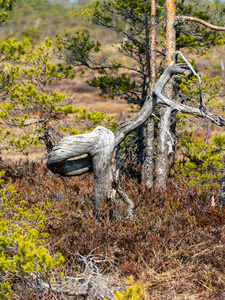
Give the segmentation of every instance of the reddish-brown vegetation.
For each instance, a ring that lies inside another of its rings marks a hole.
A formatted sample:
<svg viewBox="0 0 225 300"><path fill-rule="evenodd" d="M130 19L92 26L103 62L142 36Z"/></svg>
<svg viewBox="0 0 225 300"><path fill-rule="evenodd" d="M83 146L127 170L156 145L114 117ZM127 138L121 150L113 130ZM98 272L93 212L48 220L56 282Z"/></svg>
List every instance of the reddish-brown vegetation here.
<svg viewBox="0 0 225 300"><path fill-rule="evenodd" d="M118 198L115 207L110 208L108 216L103 219L97 219L92 215L93 179L90 174L74 178L62 178L53 174L45 167L35 163L21 163L4 165L2 169L6 170L4 178L7 182L11 181L18 193L17 201L26 200L28 207L34 205L44 210L47 218L45 230L49 234L48 241L49 248L52 253L61 252L67 260L61 271L74 276L81 266L80 261L76 258L76 254L88 255L90 253L107 256L113 261L114 272L120 282L129 275L133 275L136 281L148 283L147 299L225 299L225 209L218 206L211 207L211 197L208 193L204 193L196 186L191 188L186 186L176 177L170 178L166 192L162 193L153 189L149 190L144 187L140 188L134 179L128 180L124 186L135 205L135 211L133 220L126 219L126 209ZM215 195L219 191L213 190Z"/></svg>

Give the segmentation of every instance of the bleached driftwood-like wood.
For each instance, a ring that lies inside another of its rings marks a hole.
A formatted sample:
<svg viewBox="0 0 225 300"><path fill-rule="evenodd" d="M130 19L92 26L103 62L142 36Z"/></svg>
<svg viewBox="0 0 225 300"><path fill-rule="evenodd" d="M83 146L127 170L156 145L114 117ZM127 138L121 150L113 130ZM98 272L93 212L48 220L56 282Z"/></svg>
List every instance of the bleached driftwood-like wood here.
<svg viewBox="0 0 225 300"><path fill-rule="evenodd" d="M146 100L141 109L135 116L119 125L116 129L114 133L115 135L115 146L117 147L125 138L130 132L136 129L144 123L151 115L154 111L156 107L160 102L157 97L156 94L151 92L146 99ZM171 64L164 72L159 79L155 85L154 90L156 90L160 92L161 93L165 86L172 76L179 74L183 74L186 75L190 73L190 71L184 68L177 66L175 66Z"/></svg>
<svg viewBox="0 0 225 300"><path fill-rule="evenodd" d="M91 170L93 169L95 185L95 199L94 203L96 211L101 211L108 201L112 187L111 158L112 158L115 145L114 138L114 134L109 130L99 125L95 130L90 133L72 136L61 139L53 148L51 152L49 153L47 165L50 170L63 176L68 176L79 175ZM87 157L76 159L78 157L85 154L88 155ZM67 160L73 158L75 160Z"/></svg>
<svg viewBox="0 0 225 300"><path fill-rule="evenodd" d="M209 112L204 111L200 108L196 108L184 105L180 103L173 100L168 99L164 96L158 91L154 89L153 92L158 99L159 103L164 104L168 106L173 108L173 110L176 110L186 114L190 114L195 115L202 118L206 118L210 120L210 121L218 126L222 127L225 126L225 119L222 117L218 115L213 114Z"/></svg>
<svg viewBox="0 0 225 300"><path fill-rule="evenodd" d="M118 146L129 133L143 124L150 116L158 103L158 98L151 94L147 98L142 108L136 116L118 126L114 133L104 127L100 126L90 133L72 136L64 138L57 143L49 154L47 165L50 170L63 176L72 176L79 175L92 170L94 174L95 186L95 198L94 202L96 212L101 211L107 204L110 200L112 189L112 181L111 160L113 156L114 149ZM169 66L156 84L156 88L161 92L168 81L173 75L179 73L186 74L188 70L175 66ZM78 158L83 155L88 155L85 157ZM71 158L75 158L72 161ZM120 194L122 193L120 189Z"/></svg>
<svg viewBox="0 0 225 300"><path fill-rule="evenodd" d="M206 108L201 95L200 98L200 108L196 108L190 107L166 98L162 93L165 86L173 75L191 73L186 68L175 65L175 55L180 54L183 59L186 60L178 50L173 55L171 64L164 72L156 83L155 86L148 96L140 111L135 116L119 125L116 129L114 133L104 127L100 126L90 133L67 137L59 141L48 155L47 165L50 170L63 176L73 176L82 174L89 171L93 171L95 184L95 197L94 201L95 211L97 214L102 212L112 198L113 183L111 161L115 150L130 132L136 129L140 126L145 123L147 119L151 116L158 104L169 106L171 111L176 110L184 113L191 114L208 119L215 124L219 126L225 126L225 119L218 115L211 114ZM133 206L130 199L126 197L123 191L117 186L117 191L123 198L129 207L128 212L131 217ZM85 157L79 157L85 155Z"/></svg>

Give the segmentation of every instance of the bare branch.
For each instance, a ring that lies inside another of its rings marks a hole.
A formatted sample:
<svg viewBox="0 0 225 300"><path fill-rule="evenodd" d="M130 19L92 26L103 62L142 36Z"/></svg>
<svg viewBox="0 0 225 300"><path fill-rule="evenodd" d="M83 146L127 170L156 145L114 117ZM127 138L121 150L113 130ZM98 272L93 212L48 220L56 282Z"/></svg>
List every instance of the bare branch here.
<svg viewBox="0 0 225 300"><path fill-rule="evenodd" d="M84 269L82 273L77 275L77 277L70 277L65 275L63 278L59 277L56 283L50 285L44 282L40 277L33 275L38 283L40 288L44 290L49 290L53 292L59 292L65 295L72 296L81 296L87 299L95 299L112 298L114 293L119 287L115 284L113 279L108 275L104 275L100 267L102 265L108 266L108 269L112 268L113 261L107 257L105 257L98 255L96 256L92 254L85 256L78 254L77 255L84 265Z"/></svg>
<svg viewBox="0 0 225 300"><path fill-rule="evenodd" d="M124 139L130 132L134 130L140 126L150 117L158 103L157 99L158 98L151 94L153 93L150 93L144 103L140 111L132 118L124 122L117 127L114 133L115 137L115 147L117 147ZM155 90L162 91L166 84L170 79L173 75L180 74L184 74L186 75L190 73L187 69L177 66L173 66L172 63L171 64L164 72L159 79L155 85L154 91Z"/></svg>
<svg viewBox="0 0 225 300"><path fill-rule="evenodd" d="M178 16L177 19L178 21L181 20L195 22L196 22L209 28L213 30L221 31L225 31L225 27L213 25L201 19L189 16Z"/></svg>
<svg viewBox="0 0 225 300"><path fill-rule="evenodd" d="M184 105L180 103L173 100L171 100L162 95L160 92L154 89L153 92L154 95L158 97L159 101L162 104L164 104L168 106L173 107L173 109L181 112L187 114L192 114L202 118L206 118L210 120L210 121L218 126L222 126L221 127L225 126L225 119L222 117L221 116L212 114L213 113L206 112L199 108L196 108Z"/></svg>
<svg viewBox="0 0 225 300"><path fill-rule="evenodd" d="M173 55L172 61L174 61L176 55L180 55L183 60L192 72L198 79L199 85L200 101L200 108L204 108L203 109L208 111L208 107L205 104L203 100L201 85L201 80L200 75L196 72L192 66L184 56L181 51L175 51Z"/></svg>
<svg viewBox="0 0 225 300"><path fill-rule="evenodd" d="M127 217L129 218L133 218L133 213L134 205L132 201L122 189L118 183L119 182L114 182L113 186L114 188L117 192L122 198L124 203L126 204L128 208L127 209Z"/></svg>

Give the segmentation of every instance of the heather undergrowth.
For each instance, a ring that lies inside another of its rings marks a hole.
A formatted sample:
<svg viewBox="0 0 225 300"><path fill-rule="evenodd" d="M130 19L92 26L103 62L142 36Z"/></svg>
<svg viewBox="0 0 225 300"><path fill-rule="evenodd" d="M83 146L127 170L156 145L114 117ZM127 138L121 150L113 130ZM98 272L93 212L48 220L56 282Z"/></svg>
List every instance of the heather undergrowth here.
<svg viewBox="0 0 225 300"><path fill-rule="evenodd" d="M15 164L5 164L2 168L6 171L3 179L15 189L16 196L14 200L16 206L24 209L24 204L29 212L34 207L44 214L45 220L41 233L46 235L45 243L51 256L61 252L65 260L64 264L57 268L57 272L62 272L67 278L77 278L83 274L84 267L92 262L94 256L98 261L98 270L107 282L108 288L114 291L119 288L121 295L128 295L129 290L123 294L122 291L127 289L127 283L125 279L132 276L135 286L142 291L144 286L145 299L225 299L225 210L218 205L218 189L216 184L206 192L198 185L187 186L181 178L174 175L169 179L166 191L162 192L146 188L138 185L135 179L130 179L123 185L135 205L134 219L126 219L126 208L119 198L104 219L96 219L93 215L93 177L89 174L74 178L63 178L53 174L44 166L40 164L25 162L19 162ZM62 295L52 288L44 292L33 289L24 293L24 297L20 298L17 291L20 284L25 289L25 285L17 279L12 285L12 292L16 299L62 299ZM77 295L70 296L68 291L63 294L64 299L80 299ZM81 258L90 258L89 262ZM56 282L58 277L54 274ZM97 295L95 299L101 299Z"/></svg>

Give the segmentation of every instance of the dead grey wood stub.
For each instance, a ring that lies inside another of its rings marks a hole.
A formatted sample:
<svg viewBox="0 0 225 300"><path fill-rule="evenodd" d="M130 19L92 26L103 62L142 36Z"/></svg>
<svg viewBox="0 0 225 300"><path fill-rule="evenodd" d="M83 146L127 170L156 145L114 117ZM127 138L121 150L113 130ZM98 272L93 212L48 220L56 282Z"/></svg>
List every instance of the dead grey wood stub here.
<svg viewBox="0 0 225 300"><path fill-rule="evenodd" d="M104 206L107 206L108 199L110 198L112 187L112 182L111 159L112 159L115 145L115 140L113 132L101 126L99 126L90 133L72 136L61 139L53 148L50 154L49 152L47 165L50 170L63 176L69 176L80 175L92 170L94 174L95 192L94 204L96 212L104 210ZM83 155L88 155L85 157L78 158Z"/></svg>

